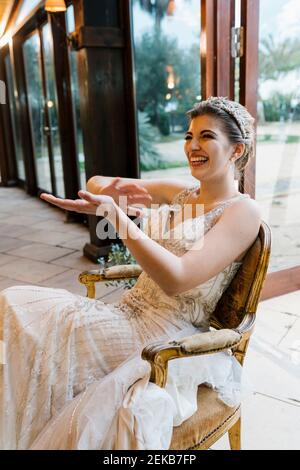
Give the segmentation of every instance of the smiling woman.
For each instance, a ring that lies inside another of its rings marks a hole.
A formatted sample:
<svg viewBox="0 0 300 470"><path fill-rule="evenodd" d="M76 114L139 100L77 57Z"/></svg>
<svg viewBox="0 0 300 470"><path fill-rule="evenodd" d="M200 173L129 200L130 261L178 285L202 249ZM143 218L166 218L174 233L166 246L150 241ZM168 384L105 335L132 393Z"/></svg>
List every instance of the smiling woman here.
<svg viewBox="0 0 300 470"><path fill-rule="evenodd" d="M185 151L190 160L194 161L196 156L209 160L209 156L205 151L206 148L211 149L215 160L220 151L223 157L229 156L229 161L235 165L235 174L238 178L241 173L249 162L254 153L254 120L245 108L239 104L222 98L216 97L200 103L187 113L190 119L190 126L185 138L186 140ZM232 148L233 144L236 150L232 154ZM218 145L223 145L223 148L216 149ZM202 119L196 119L202 116Z"/></svg>
<svg viewBox="0 0 300 470"><path fill-rule="evenodd" d="M141 351L149 342L174 339L209 329L210 319L219 299L239 269L243 256L257 236L260 224L260 214L254 201L247 195L236 192L234 181L234 165L244 166L251 155L253 132L253 119L242 106L222 98L212 98L190 111L190 123L185 150L194 177L198 179L200 186L180 189L180 183L155 184L159 200L168 203L156 208L157 217L150 220L152 238L127 217L128 207L123 205L120 196L130 196L130 203L144 201L150 205L156 192L137 181L96 177L90 182L90 192L79 191L80 200L67 200L44 194L41 198L64 209L102 215L109 220L143 270L135 286L123 294L119 302L111 305L99 300L88 299L63 290L21 286L7 289L0 294L0 309L7 348L6 374L1 377L4 395L1 402L5 433L2 437L5 449L78 449L105 449L128 448L132 445L144 448L167 448L173 425L186 417L196 399L189 389L183 398L188 407L176 404L176 395L167 394L148 384L149 370L140 357ZM219 398L231 406L237 405L235 376L240 381L241 371L235 357L219 352L212 361L204 355L197 365L197 384L208 383L220 391ZM132 440L126 421L127 400L137 400L140 395L151 403L153 413L151 420L138 405L136 409L138 422L154 426L158 422L163 434L154 433L142 439L140 433ZM183 217L179 225L176 214L185 216L186 203L197 209L197 204L204 204L204 211L194 217ZM174 368L174 381L182 388L186 381L180 369ZM141 378L142 390L131 398L131 386ZM174 230L166 231L167 223L174 212ZM194 162L204 157L208 159L200 166ZM180 236L172 236L180 230Z"/></svg>

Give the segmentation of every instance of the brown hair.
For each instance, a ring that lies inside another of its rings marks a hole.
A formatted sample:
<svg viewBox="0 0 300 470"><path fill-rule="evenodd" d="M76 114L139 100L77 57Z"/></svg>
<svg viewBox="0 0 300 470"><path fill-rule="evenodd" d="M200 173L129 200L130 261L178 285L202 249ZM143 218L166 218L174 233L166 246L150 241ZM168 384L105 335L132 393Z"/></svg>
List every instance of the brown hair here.
<svg viewBox="0 0 300 470"><path fill-rule="evenodd" d="M222 130L228 138L231 144L244 143L245 145L245 149L241 157L235 161L235 177L240 178L242 172L254 155L255 149L255 121L254 119L244 106L237 102L228 100L227 98L221 97L211 97L207 100L195 104L193 108L186 113L190 121L196 117L206 115L211 115L219 121Z"/></svg>

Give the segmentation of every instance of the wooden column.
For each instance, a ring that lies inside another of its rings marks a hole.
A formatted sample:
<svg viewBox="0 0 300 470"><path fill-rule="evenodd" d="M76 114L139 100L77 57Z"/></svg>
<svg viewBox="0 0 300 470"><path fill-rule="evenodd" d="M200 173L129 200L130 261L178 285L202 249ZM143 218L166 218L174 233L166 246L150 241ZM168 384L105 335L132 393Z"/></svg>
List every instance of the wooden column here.
<svg viewBox="0 0 300 470"><path fill-rule="evenodd" d="M74 0L76 30L78 42L78 60L81 118L87 179L98 174L99 175L138 177L138 153L137 146L132 61L132 43L130 27L130 0ZM101 256L107 254L111 244L110 240L98 240L95 229L97 221L97 217L89 217L91 242L84 247L84 255L95 261Z"/></svg>
<svg viewBox="0 0 300 470"><path fill-rule="evenodd" d="M231 29L234 24L234 0L201 0L201 40L200 44L201 56L201 80L202 98L206 99L210 96L225 96L234 100L234 60L231 56Z"/></svg>
<svg viewBox="0 0 300 470"><path fill-rule="evenodd" d="M15 185L17 181L17 171L13 137L10 110L8 87L7 77L5 67L5 59L9 54L9 49L8 45L1 49L0 58L0 79L4 82L6 91L5 95L5 103L0 104L0 158L1 184L7 186Z"/></svg>
<svg viewBox="0 0 300 470"><path fill-rule="evenodd" d="M13 38L13 54L15 74L17 88L18 90L20 110L20 119L21 141L23 150L25 170L25 188L29 194L35 196L37 193L37 183L35 163L33 155L34 155L33 145L31 131L27 91L25 74L24 59L22 47L23 45L23 37L21 32Z"/></svg>
<svg viewBox="0 0 300 470"><path fill-rule="evenodd" d="M9 184L10 178L7 158L6 147L5 138L5 134L3 120L3 115L5 111L3 108L7 105L4 104L0 104L0 176L1 174L0 186L8 186Z"/></svg>
<svg viewBox="0 0 300 470"><path fill-rule="evenodd" d="M78 197L78 191L80 188L80 180L77 156L76 133L73 110L73 102L71 84L71 73L70 69L68 45L66 39L66 25L64 13L57 13L48 16L52 30L55 73L56 87L58 100L58 112L60 139L62 154L62 160L66 198L75 199ZM67 212L67 216L68 220L82 220L82 215L71 212Z"/></svg>
<svg viewBox="0 0 300 470"><path fill-rule="evenodd" d="M240 67L240 102L248 109L252 116L256 119L257 115L257 98L258 76L258 59L259 37L259 0L242 0L241 5L241 25L244 29L245 34L244 39L244 53L241 58ZM255 159L253 159L246 168L241 183L241 190L255 198Z"/></svg>

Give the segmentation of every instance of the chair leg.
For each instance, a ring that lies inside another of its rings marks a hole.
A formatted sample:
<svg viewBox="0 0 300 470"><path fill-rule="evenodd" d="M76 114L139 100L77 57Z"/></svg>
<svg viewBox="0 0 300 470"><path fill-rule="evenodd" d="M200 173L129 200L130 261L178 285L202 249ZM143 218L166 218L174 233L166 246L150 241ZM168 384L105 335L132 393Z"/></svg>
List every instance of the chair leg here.
<svg viewBox="0 0 300 470"><path fill-rule="evenodd" d="M231 450L241 450L241 418L239 418L237 422L232 426L228 432L230 445Z"/></svg>

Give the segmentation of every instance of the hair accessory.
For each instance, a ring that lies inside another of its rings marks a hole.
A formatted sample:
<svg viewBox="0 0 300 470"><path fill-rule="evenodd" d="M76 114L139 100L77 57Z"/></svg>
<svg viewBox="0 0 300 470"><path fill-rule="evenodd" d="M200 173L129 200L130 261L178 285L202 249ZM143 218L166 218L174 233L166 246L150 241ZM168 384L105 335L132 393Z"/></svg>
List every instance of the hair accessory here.
<svg viewBox="0 0 300 470"><path fill-rule="evenodd" d="M243 108L241 104L230 100L226 97L209 97L206 101L206 103L218 108L220 108L234 118L241 132L243 138L246 140L250 137L248 132L249 124L246 120L241 111ZM246 109L245 110L247 113Z"/></svg>

